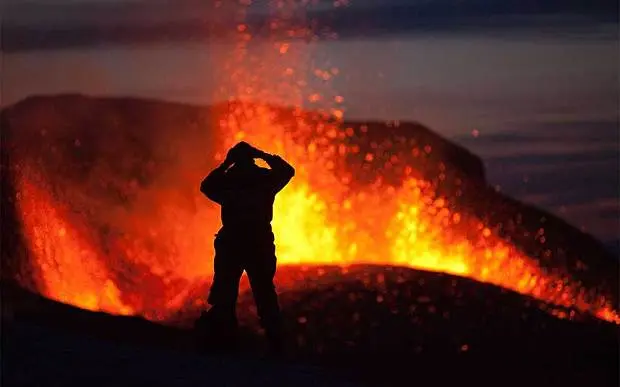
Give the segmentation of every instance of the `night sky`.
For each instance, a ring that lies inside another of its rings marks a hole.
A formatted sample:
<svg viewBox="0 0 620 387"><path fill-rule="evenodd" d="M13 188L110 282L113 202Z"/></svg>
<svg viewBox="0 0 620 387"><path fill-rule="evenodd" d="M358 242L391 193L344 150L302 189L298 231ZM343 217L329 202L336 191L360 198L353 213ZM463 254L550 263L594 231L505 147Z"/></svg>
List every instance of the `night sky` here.
<svg viewBox="0 0 620 387"><path fill-rule="evenodd" d="M310 17L337 32L340 40L319 47L320 54L338 64L345 76L332 85L346 97L348 118L417 120L474 151L484 159L490 182L506 193L557 214L612 245L617 244L620 216L618 191L620 166L618 130L618 2L614 0L380 0L320 1L310 8ZM208 68L208 38L225 38L221 32L234 23L230 3L213 13L213 0L5 0L3 4L3 75L2 106L36 93L79 92L106 95L126 94L203 103L213 102L206 97L212 82L205 78L202 90L195 87ZM261 24L267 1L254 1L250 23ZM165 75L175 72L176 80ZM47 71L39 71L44 62Z"/></svg>

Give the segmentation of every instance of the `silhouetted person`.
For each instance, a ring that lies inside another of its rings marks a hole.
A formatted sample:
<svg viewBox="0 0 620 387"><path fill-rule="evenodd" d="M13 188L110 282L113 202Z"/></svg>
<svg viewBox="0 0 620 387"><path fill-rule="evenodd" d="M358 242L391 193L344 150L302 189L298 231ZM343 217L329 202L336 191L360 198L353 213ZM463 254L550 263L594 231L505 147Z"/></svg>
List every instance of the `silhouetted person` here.
<svg viewBox="0 0 620 387"><path fill-rule="evenodd" d="M276 194L287 185L294 175L294 168L279 156L268 154L251 146L245 142L240 142L229 151L224 162L210 173L202 182L200 190L210 199L221 206L222 227L216 235L215 242L214 277L208 300L212 306L206 316L210 326L216 325L219 329L219 334L235 340L237 327L236 306L240 279L244 270L248 276L262 326L274 350L279 350L281 343L281 332L280 311L273 281L276 270L276 260L274 238L271 226L273 214L273 206ZM253 159L263 159L271 169L258 167Z"/></svg>

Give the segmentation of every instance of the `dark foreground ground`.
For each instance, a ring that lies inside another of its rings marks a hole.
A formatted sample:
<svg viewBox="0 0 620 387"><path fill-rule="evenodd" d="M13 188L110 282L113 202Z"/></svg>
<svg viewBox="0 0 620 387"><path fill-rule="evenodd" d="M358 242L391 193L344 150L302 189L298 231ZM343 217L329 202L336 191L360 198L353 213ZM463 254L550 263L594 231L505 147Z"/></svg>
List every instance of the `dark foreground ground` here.
<svg viewBox="0 0 620 387"><path fill-rule="evenodd" d="M2 386L186 386L357 386L316 367L291 363L247 354L225 355L203 355L175 350L154 348L102 340L78 334L70 334L51 329L43 324L22 323L4 327L3 360Z"/></svg>
<svg viewBox="0 0 620 387"><path fill-rule="evenodd" d="M53 386L81 385L98 386L294 386L368 385L377 386L452 386L456 385L521 386L618 386L618 327L582 316L579 322L560 320L541 310L538 302L498 288L451 276L398 268L360 266L340 274L337 268L322 268L327 273L320 276L332 280L315 280L318 268L304 271L294 267L281 268L280 273L289 276L301 275L308 280L298 288L283 291L281 298L287 325L290 347L286 358L278 359L261 354L262 342L255 329L255 318L250 309L251 297L245 294L240 301L241 319L245 325L244 338L245 347L237 354L220 354L201 351L191 330L184 328L192 318L192 312L178 315L175 327L157 324L135 317L121 317L85 311L51 301L3 283L2 348L2 385Z"/></svg>

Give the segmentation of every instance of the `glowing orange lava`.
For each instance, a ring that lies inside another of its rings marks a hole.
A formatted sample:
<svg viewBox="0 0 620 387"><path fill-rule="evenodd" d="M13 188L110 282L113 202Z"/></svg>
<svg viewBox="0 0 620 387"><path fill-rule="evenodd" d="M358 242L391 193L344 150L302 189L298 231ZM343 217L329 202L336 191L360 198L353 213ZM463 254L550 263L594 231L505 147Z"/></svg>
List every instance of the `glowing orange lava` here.
<svg viewBox="0 0 620 387"><path fill-rule="evenodd" d="M119 314L129 315L136 312L122 302L119 290L110 277L105 264L100 262L98 254L64 218L60 206L53 203L44 191L24 179L20 181L18 192L20 192L19 209L23 216L23 225L27 230L31 249L35 260L34 265L39 268L42 283L54 298L88 310L109 310Z"/></svg>
<svg viewBox="0 0 620 387"><path fill-rule="evenodd" d="M308 79L314 77L324 82L340 75L338 69L328 66L313 69L308 59L310 43L298 41L315 37L309 29L291 27L284 16L272 20L272 35L253 45L255 39L245 24L235 26L238 42L231 54L229 63L221 64L223 84L219 96L230 100L229 110L217 121L226 141L221 144L215 161L221 160L227 148L242 138L271 153L281 154L296 167L297 173L292 183L277 197L273 223L279 259L282 264L327 264L380 263L449 273L496 285L535 297L546 302L593 314L603 319L620 323L618 315L606 299L592 290L573 285L567 276L543 272L537 263L500 238L490 227L463 210L456 210L445 197L438 197L432 184L419 178L412 167L406 168L397 186L380 181L364 186L351 185L357 178L343 164L347 156L359 152L352 130L343 124L345 98L327 88L318 91ZM49 195L28 170L23 170L17 187L20 193L19 209L43 292L49 296L83 308L123 314L141 314L153 319L164 318L182 305L190 284L211 275L211 232L218 228L217 213L204 197L195 211L184 210L181 201L155 186L139 202L158 203L157 210L141 211L136 204L120 226L128 237L110 253L99 246L96 238L87 238L86 230L76 227L68 217L72 193ZM138 276L132 277L133 287L119 281L120 275L110 275L111 266L118 271L118 260L144 265L166 285L177 278L186 282L174 296L146 310L144 299L164 296L141 284ZM269 103L291 105L297 113L294 120L283 119ZM280 2L275 11L279 15L287 14L295 2ZM407 164L409 160L394 152L393 163ZM302 113L308 107L321 112L318 116ZM376 155L368 153L364 162L372 162ZM198 181L186 181L187 185L197 187Z"/></svg>

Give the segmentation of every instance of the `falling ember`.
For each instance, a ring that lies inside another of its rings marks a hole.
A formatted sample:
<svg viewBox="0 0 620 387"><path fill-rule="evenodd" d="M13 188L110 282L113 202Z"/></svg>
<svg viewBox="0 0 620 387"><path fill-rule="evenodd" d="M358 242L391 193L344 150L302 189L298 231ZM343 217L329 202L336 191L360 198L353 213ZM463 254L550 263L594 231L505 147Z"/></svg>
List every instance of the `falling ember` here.
<svg viewBox="0 0 620 387"><path fill-rule="evenodd" d="M378 166L383 159L378 148L361 151L356 136L364 136L368 129L363 127L358 131L344 125L344 97L329 90L325 83L341 75L341 71L309 68L310 41L315 37L309 29L294 27L300 19L289 16L300 10L295 1L279 1L273 14L284 15L271 21L270 45L255 42L248 26L242 23L233 27L239 39L227 63L221 64L223 83L218 97L228 99L228 110L215 120L223 138L213 162L220 161L228 148L242 138L269 152L281 154L295 166L297 173L293 181L276 199L273 226L276 235L279 260L284 264L329 264L345 266L356 263L395 265L453 274L496 285L535 297L545 302L589 313L602 319L620 323L620 318L609 302L595 291L575 285L566 274L550 274L541 269L535 260L500 238L490 225L485 225L473 215L452 206L450 197L439 197L433 184L415 176L415 159L435 152L431 146L414 147L390 145L391 157ZM211 239L205 228L215 229L214 212L199 208L192 213L180 210L180 200L152 188L147 194L163 209L156 215L140 213L135 202L127 218L137 226L122 225L135 246L162 244L169 248L148 254L138 248L121 247L122 254L113 256L77 227L80 217L69 215L72 201L60 195L52 196L24 168L17 186L20 195L19 208L42 292L49 296L83 308L122 314L140 314L155 319L169 314L182 305L191 281L210 276ZM127 259L145 265L166 285L177 279L182 282L175 298L168 298L157 304L158 314L145 310L143 300L163 296L135 278L132 294L120 283L114 281L107 263ZM404 165L396 185L379 178L368 184L360 184L360 179L347 165L346 158L357 155L379 175L397 165ZM274 105L290 105L294 118L283 117ZM184 167L179 165L172 175L183 175ZM308 101L316 113L304 112ZM196 186L196 181L182 181L189 186Z"/></svg>

